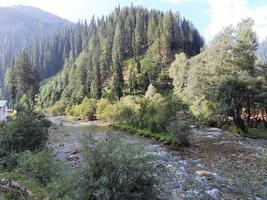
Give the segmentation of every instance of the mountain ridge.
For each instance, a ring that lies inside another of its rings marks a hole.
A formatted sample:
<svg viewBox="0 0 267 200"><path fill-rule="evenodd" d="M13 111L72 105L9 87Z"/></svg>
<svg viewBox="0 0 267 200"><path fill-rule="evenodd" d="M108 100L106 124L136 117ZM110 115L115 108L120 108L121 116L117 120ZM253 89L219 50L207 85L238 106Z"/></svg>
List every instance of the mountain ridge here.
<svg viewBox="0 0 267 200"><path fill-rule="evenodd" d="M53 38L56 34L66 28L72 27L73 23L67 20L48 12L41 9L29 6L17 5L18 6L4 7L0 7L0 89L3 82L4 76L6 69L10 66L12 58L14 58L21 50L29 48L37 42L43 40L47 42Z"/></svg>

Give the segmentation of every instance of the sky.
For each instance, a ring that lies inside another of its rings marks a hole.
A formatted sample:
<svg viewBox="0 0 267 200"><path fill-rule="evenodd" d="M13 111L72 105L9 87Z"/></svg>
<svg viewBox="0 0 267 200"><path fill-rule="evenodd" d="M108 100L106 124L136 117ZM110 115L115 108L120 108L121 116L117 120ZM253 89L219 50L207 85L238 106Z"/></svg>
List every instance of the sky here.
<svg viewBox="0 0 267 200"><path fill-rule="evenodd" d="M147 8L154 8L166 11L171 10L175 12L179 11L182 16L191 21L204 37L207 42L211 41L212 39L222 28L231 24L235 25L244 18L251 17L254 19L255 25L255 29L258 35L260 41L267 37L267 0L0 0L0 6L25 5L37 7L74 22L76 22L80 19L89 19L94 15L98 17L109 14L117 5L123 6L130 5L132 1L136 5L141 5Z"/></svg>

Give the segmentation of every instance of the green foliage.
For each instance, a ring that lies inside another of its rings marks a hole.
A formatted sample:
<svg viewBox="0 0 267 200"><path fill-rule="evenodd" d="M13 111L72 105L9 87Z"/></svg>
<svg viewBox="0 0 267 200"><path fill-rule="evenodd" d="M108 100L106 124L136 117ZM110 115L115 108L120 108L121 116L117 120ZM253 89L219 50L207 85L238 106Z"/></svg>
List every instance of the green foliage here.
<svg viewBox="0 0 267 200"><path fill-rule="evenodd" d="M64 115L65 113L65 111L68 105L68 101L66 99L62 99L58 101L57 101L51 109L52 114L57 116Z"/></svg>
<svg viewBox="0 0 267 200"><path fill-rule="evenodd" d="M30 98L31 102L34 102L35 98L35 96L37 93L39 89L39 73L37 69L33 67L27 54L25 51L22 51L17 57L10 69L7 73L5 79L6 86L8 90L10 98L12 99L13 104L15 104L17 100L18 100L25 94Z"/></svg>
<svg viewBox="0 0 267 200"><path fill-rule="evenodd" d="M71 115L72 116L88 120L94 120L95 118L97 103L98 102L94 99L88 99L86 96L81 103L82 104L75 105L70 108L66 109L67 114Z"/></svg>
<svg viewBox="0 0 267 200"><path fill-rule="evenodd" d="M130 120L137 106L134 99L126 96L127 97L122 98L121 100L114 103L110 103L108 100L104 99L100 100L100 101L97 105L97 118L103 120L111 122L121 122Z"/></svg>
<svg viewBox="0 0 267 200"><path fill-rule="evenodd" d="M24 94L21 98L19 102L16 107L17 112L20 113L30 114L33 110L32 105L29 98Z"/></svg>
<svg viewBox="0 0 267 200"><path fill-rule="evenodd" d="M92 138L85 138L83 142L83 149L82 154L84 163L73 176L73 181L71 184L71 190L65 195L74 200L77 199L81 200L86 199L112 200L119 199L117 200L129 199L127 200L137 199L141 200L158 199L157 195L158 187L153 165L153 160L151 156L144 154L143 148L132 144L125 144L118 139L110 137L107 140L98 142L92 140Z"/></svg>
<svg viewBox="0 0 267 200"><path fill-rule="evenodd" d="M147 74L148 77L150 82L155 81L157 79L158 75L161 70L162 66L160 60L159 55L151 49L146 53L145 57L141 60L141 73L143 74Z"/></svg>
<svg viewBox="0 0 267 200"><path fill-rule="evenodd" d="M53 154L50 150L46 149L36 153L35 154L30 151L26 151L21 154L18 160L18 167L20 172L24 174L33 179L37 180L40 184L45 185L46 185L53 180L51 179L58 178L60 175L60 170L62 170L59 166L59 165L54 159Z"/></svg>
<svg viewBox="0 0 267 200"><path fill-rule="evenodd" d="M118 100L129 90L131 95L137 92L145 92L150 83L156 81L162 71L166 71L174 57L175 53L184 52L189 56L196 55L200 50L203 45L203 39L195 28L192 23L180 17L179 13L166 12L162 12L154 10L149 11L144 8L132 6L123 8L116 8L109 17L100 20L92 19L89 25L79 23L74 29L74 34L71 30L63 43L55 39L64 49L64 56L65 62L62 71L57 75L43 84L40 94L39 99L41 107L50 107L56 102L63 98L67 98L71 105L79 104L85 97L98 99L103 98L108 98L113 101ZM131 69L132 73L127 76L128 64L123 62L127 60L133 61ZM58 47L56 42L56 51L60 54L62 49ZM53 61L49 66L55 66ZM55 61L62 60L58 58Z"/></svg>
<svg viewBox="0 0 267 200"><path fill-rule="evenodd" d="M199 55L189 58L183 53L177 55L169 70L171 78L173 79L174 93L190 106L192 113L203 121L214 121L220 115L227 115L227 117L232 117L234 122L242 131L246 131L244 120L240 116L246 116L246 123L249 124L251 113L264 112L266 103L263 99L266 98L266 85L263 80L265 80L263 66L256 63L256 49L258 44L256 34L253 30L253 22L250 18L241 22L235 27L231 26L227 27L217 35L214 38L210 45L206 46Z"/></svg>
<svg viewBox="0 0 267 200"><path fill-rule="evenodd" d="M178 118L178 119L171 122L168 127L168 132L174 135L177 139L177 144L181 146L187 146L189 145L189 141L188 138L190 134L192 122L187 119Z"/></svg>
<svg viewBox="0 0 267 200"><path fill-rule="evenodd" d="M97 103L96 114L97 119L104 119L105 117L105 112L108 107L111 103L108 99L105 99L104 98L100 99Z"/></svg>
<svg viewBox="0 0 267 200"><path fill-rule="evenodd" d="M240 128L243 132L246 132L246 128L241 116L243 107L244 108L246 108L247 104L246 99L247 101L247 97L249 94L249 90L247 84L244 82L239 81L236 79L229 79L222 83L219 88L218 99L220 110L223 114L233 117L234 122L236 126Z"/></svg>
<svg viewBox="0 0 267 200"><path fill-rule="evenodd" d="M30 190L35 194L37 194L41 196L47 196L47 193L46 188L38 183L36 180L30 178L24 174L22 173L20 173L16 170L12 171L1 171L0 174L0 179L9 178L17 182ZM9 193L0 189L0 199L7 200L22 200L22 198L20 194L14 194L13 192ZM4 196L1 196L2 195Z"/></svg>
<svg viewBox="0 0 267 200"><path fill-rule="evenodd" d="M253 138L267 138L267 131L266 127L265 129L251 128L249 128L247 133L244 133L245 136Z"/></svg>
<svg viewBox="0 0 267 200"><path fill-rule="evenodd" d="M241 134L242 132L242 130L235 125L231 125L227 127L227 131L232 132L230 133L234 133Z"/></svg>
<svg viewBox="0 0 267 200"><path fill-rule="evenodd" d="M169 71L170 75L173 80L174 90L175 88L175 93L178 94L182 91L187 84L187 79L189 67L189 62L186 55L183 53L179 54L177 54L175 60L171 65L169 69Z"/></svg>
<svg viewBox="0 0 267 200"><path fill-rule="evenodd" d="M146 99L144 99L140 101L140 108L137 112L135 116L133 118L131 122L134 126L141 128L147 128L151 130L153 132L166 132L166 124L169 116L171 116L171 108L169 103L166 98L162 97L160 94L156 94L150 99L152 100Z"/></svg>
<svg viewBox="0 0 267 200"><path fill-rule="evenodd" d="M156 133L152 132L148 129L142 128L137 128L132 125L130 125L126 123L118 123L114 125L112 125L116 128L117 128L121 129L130 133L133 133L139 136L144 137L153 138L159 141L161 141L165 143L166 144L181 145L185 145L189 142L187 140L186 143L182 143L184 142L175 136L175 135L167 133Z"/></svg>
<svg viewBox="0 0 267 200"><path fill-rule="evenodd" d="M175 143L181 145L187 145L188 142L187 139L188 132L184 130L179 130L179 134L175 134L168 127L173 120L176 120L176 112L183 110L187 110L187 107L175 98L168 97L164 97L157 93L150 98L141 98L130 96L123 97L120 101L112 103L105 99L101 99L97 104L97 110L96 114L97 118L103 120L111 122L116 126L124 129L125 127L129 126L129 130L133 130L142 136L150 137L162 140L168 143ZM192 121L191 115L188 120L188 124L193 122ZM167 133L171 133L171 135L160 133ZM143 130L147 130L147 132L143 132Z"/></svg>
<svg viewBox="0 0 267 200"><path fill-rule="evenodd" d="M0 157L4 158L4 162L0 164L5 167L11 167L9 168L15 167L16 159L13 159L16 154L22 152L26 150L34 151L44 147L45 144L48 138L48 127L51 125L48 121L40 116L39 119L35 114L27 115L18 113L15 119L9 121L4 125L0 129Z"/></svg>

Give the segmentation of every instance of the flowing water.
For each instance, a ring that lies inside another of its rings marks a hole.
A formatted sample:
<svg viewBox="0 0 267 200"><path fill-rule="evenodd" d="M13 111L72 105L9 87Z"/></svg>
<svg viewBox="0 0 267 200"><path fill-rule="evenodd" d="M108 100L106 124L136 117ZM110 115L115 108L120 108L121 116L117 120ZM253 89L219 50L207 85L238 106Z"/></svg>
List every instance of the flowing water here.
<svg viewBox="0 0 267 200"><path fill-rule="evenodd" d="M67 160L72 154L79 158L80 143L81 137L85 134L92 134L95 140L105 137L108 134L119 136L120 140L126 143L131 143L144 145L146 153L151 154L155 156L155 165L164 184L163 186L171 196L167 198L171 200L188 199L222 199L220 187L219 185L227 185L227 187L231 187L231 181L217 172L213 172L205 167L201 160L184 159L181 153L170 150L156 141L149 139L131 135L121 131L112 130L106 127L98 127L98 122L90 124L69 121L61 117L50 117L49 119L60 127L59 129L51 132L50 146L54 149L56 158L63 160ZM79 164L79 160L75 159L69 162L75 167Z"/></svg>

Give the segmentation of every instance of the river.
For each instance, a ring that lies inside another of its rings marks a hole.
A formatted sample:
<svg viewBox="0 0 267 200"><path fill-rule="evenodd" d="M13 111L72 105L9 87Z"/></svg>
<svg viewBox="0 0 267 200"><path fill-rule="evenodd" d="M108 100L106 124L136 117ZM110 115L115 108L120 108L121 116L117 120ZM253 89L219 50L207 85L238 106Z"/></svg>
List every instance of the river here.
<svg viewBox="0 0 267 200"><path fill-rule="evenodd" d="M126 143L131 143L144 145L146 153L151 154L155 156L155 164L159 172L166 191L171 194L170 200L189 199L224 199L221 194L226 191L221 189L221 185L223 185L231 191L231 180L225 177L215 170L213 171L207 168L201 159L195 158L193 159L185 158L181 152L172 150L154 140L132 135L121 131L113 130L110 128L103 126L102 127L100 122L75 122L63 117L49 117L50 120L60 128L55 130L51 130L49 146L54 149L55 155L58 159L65 160L69 159L69 157L74 155L74 158L71 162L74 168L79 163L75 158L80 156L79 153L81 145L80 141L82 136L85 134L92 134L95 140L101 138L109 134L118 136L120 140Z"/></svg>

